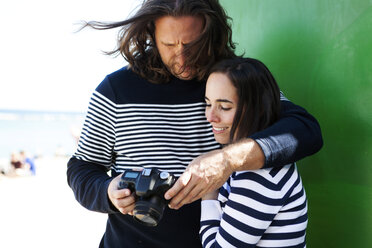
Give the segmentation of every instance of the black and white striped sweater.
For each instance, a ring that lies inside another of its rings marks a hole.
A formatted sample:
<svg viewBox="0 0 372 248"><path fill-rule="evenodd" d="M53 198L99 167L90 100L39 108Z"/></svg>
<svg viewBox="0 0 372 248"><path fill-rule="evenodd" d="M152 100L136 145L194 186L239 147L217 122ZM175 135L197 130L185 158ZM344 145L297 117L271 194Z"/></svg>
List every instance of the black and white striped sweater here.
<svg viewBox="0 0 372 248"><path fill-rule="evenodd" d="M135 222L132 217L120 214L108 200L107 189L112 178L126 169L138 166L150 168L154 167L180 175L192 159L201 154L220 147L215 141L211 129L204 116L204 99L205 83L194 81L185 81L175 78L166 84L152 84L125 67L106 77L93 94L76 153L68 162L67 178L77 200L88 209L109 214L106 231L102 239L100 247L202 247L199 237L200 201L187 205L177 211L166 208L163 218L157 227L149 228ZM270 128L251 136L261 145L266 157L266 167L281 166L298 160L319 150L322 144L320 129L316 120L303 109L283 99L281 119ZM111 170L111 177L106 173Z"/></svg>

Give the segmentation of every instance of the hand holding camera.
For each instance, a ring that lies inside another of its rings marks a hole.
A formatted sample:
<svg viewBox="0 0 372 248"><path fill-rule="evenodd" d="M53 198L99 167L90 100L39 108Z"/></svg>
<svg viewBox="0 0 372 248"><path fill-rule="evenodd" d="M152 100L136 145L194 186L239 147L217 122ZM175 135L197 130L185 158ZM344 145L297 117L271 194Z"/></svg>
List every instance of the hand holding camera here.
<svg viewBox="0 0 372 248"><path fill-rule="evenodd" d="M135 200L133 214L134 219L147 226L156 226L161 219L165 208L168 202L164 197L165 192L172 186L176 180L175 176L170 173L164 171L160 171L156 169L145 169L141 171L127 170L121 176L118 189L128 188L134 196Z"/></svg>
<svg viewBox="0 0 372 248"><path fill-rule="evenodd" d="M133 212L135 204L136 198L135 194L128 189L124 190L119 190L118 187L121 177L121 175L118 175L118 176L111 180L107 191L108 197L114 208L115 208L125 215L130 214L128 215L133 215Z"/></svg>

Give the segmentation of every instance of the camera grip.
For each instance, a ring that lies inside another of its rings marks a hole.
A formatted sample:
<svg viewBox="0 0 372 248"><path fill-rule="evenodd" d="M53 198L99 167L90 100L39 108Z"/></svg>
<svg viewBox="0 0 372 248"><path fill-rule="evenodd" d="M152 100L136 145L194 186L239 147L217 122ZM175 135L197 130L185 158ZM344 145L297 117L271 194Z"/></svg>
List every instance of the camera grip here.
<svg viewBox="0 0 372 248"><path fill-rule="evenodd" d="M135 187L133 183L129 183L121 180L119 183L118 188L119 190L124 189L128 189L132 192L131 193L135 192Z"/></svg>
<svg viewBox="0 0 372 248"><path fill-rule="evenodd" d="M118 189L123 189L128 188L129 185L125 182L121 181L120 180L118 187Z"/></svg>

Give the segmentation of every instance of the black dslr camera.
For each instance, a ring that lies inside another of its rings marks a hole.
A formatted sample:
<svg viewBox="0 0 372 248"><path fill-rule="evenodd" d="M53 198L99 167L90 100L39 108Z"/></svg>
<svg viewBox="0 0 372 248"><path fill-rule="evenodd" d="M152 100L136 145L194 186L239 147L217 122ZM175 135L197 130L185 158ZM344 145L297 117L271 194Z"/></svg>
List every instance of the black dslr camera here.
<svg viewBox="0 0 372 248"><path fill-rule="evenodd" d="M162 217L164 209L167 204L167 200L165 200L164 195L167 190L172 187L175 181L175 176L170 173L164 171L160 171L156 169L145 169L141 171L127 170L123 174L119 183L119 189L128 188L131 192L135 192L136 200L133 217L141 223L147 226L156 226Z"/></svg>

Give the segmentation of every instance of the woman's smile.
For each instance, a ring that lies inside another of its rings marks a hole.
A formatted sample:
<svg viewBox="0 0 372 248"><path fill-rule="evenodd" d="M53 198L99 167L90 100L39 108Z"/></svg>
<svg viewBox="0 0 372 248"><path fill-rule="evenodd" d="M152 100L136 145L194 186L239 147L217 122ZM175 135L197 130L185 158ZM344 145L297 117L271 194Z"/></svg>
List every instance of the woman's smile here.
<svg viewBox="0 0 372 248"><path fill-rule="evenodd" d="M232 126L236 110L238 99L236 89L230 80L225 74L216 72L210 75L207 81L205 99L206 103L206 107L205 114L208 122L211 122L212 128L216 141L221 144L228 144L230 141L230 133Z"/></svg>

